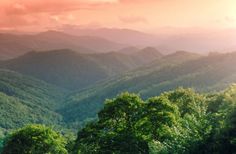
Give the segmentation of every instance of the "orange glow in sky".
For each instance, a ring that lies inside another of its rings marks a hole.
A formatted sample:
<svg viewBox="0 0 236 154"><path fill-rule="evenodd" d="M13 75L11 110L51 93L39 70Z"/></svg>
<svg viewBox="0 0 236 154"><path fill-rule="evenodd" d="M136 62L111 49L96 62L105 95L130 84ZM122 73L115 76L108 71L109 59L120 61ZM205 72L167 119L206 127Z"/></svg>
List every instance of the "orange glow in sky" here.
<svg viewBox="0 0 236 154"><path fill-rule="evenodd" d="M110 27L127 28L151 31L161 27L191 27L214 28L236 28L236 0L0 0L0 29L26 30L42 30L60 27L64 25L79 25L90 28L101 27Z"/></svg>

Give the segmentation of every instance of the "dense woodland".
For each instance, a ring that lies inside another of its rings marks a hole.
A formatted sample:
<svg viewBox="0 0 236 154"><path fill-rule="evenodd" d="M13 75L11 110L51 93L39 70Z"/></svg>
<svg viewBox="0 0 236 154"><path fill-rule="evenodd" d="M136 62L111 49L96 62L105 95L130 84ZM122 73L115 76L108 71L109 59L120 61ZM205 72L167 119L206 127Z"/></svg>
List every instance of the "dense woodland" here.
<svg viewBox="0 0 236 154"><path fill-rule="evenodd" d="M131 53L119 53L115 52L98 54L87 54L79 53L69 50L57 50L42 52L31 52L13 59L0 61L0 148L3 154L20 153L26 154L31 153L83 153L158 153L162 154L215 153L236 153L236 120L236 86L232 84L236 82L236 53L202 55L181 51L168 55L164 55L152 48L145 48ZM146 52L150 53L146 55L148 60L141 61Z"/></svg>
<svg viewBox="0 0 236 154"><path fill-rule="evenodd" d="M62 153L130 153L151 153L170 154L174 153L178 154L201 153L221 153L230 154L236 152L236 135L235 131L236 127L236 87L232 86L223 92L219 93L206 93L200 94L195 92L191 89L187 89L179 88L173 91L165 92L157 96L151 97L146 100L142 100L139 95L126 92L119 95L112 99L106 100L104 108L98 113L98 119L88 124L78 132L76 141L66 135L56 132L50 128L42 125L29 125L12 132L6 137L1 139L2 149L2 154L15 153Z"/></svg>

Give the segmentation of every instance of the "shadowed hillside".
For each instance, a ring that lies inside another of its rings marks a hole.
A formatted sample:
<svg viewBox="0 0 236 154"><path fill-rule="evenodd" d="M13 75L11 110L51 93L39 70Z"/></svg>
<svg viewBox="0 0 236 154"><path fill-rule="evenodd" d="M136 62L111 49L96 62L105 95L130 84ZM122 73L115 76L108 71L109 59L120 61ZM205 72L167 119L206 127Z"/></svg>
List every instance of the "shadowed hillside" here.
<svg viewBox="0 0 236 154"><path fill-rule="evenodd" d="M152 51L151 49L152 54L144 54L149 51L148 49L142 50L136 53L129 55L114 52L98 54L87 54L79 53L69 50L65 49L63 50L58 50L43 52L31 52L17 58L0 63L0 67L5 68L12 70L35 77L64 88L78 90L93 84L99 81L107 79L109 77L120 74L147 64L153 60L161 58L163 56L157 51Z"/></svg>

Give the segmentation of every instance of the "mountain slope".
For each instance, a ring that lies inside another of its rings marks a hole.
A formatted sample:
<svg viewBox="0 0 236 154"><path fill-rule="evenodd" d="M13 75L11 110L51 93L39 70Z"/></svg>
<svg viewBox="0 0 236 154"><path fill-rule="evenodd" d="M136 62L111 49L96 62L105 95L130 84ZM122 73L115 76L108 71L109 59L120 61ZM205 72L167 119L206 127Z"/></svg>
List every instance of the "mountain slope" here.
<svg viewBox="0 0 236 154"><path fill-rule="evenodd" d="M26 124L33 123L41 123L45 124L58 125L63 122L63 117L54 111L61 106L62 101L67 93L67 91L53 86L48 84L44 82L12 71L0 69L0 119L1 123L0 124L0 128L9 129L20 127Z"/></svg>
<svg viewBox="0 0 236 154"><path fill-rule="evenodd" d="M162 54L158 53L151 55L143 53L148 51L145 51L130 55L112 52L108 53L96 54L84 54L65 49L62 50L57 50L45 52L31 52L17 58L0 63L0 67L5 68L19 72L25 74L30 75L45 81L63 88L72 89L81 89L112 76L116 75L141 66L146 64L152 61L152 60L161 58Z"/></svg>
<svg viewBox="0 0 236 154"><path fill-rule="evenodd" d="M161 68L166 67L170 65L179 65L184 62L193 60L198 59L202 57L201 55L191 53L183 52L177 52L177 53L163 57L154 61L150 64L139 68L133 71L129 72L117 77L111 78L100 83L94 85L89 88L73 94L65 100L65 107L63 107L58 111L64 115L64 116L68 121L72 121L83 120L89 117L94 117L96 112L97 112L101 109L103 105L102 103L106 98L110 98L116 95L121 92L132 89L133 91L137 92L140 90L139 87L148 83L152 84L158 81L148 79L149 74L153 72L161 70ZM185 57L178 60L179 57ZM165 73L166 72L162 72L164 77Z"/></svg>
<svg viewBox="0 0 236 154"><path fill-rule="evenodd" d="M129 73L118 78L112 79L80 92L70 96L68 99L66 107L63 108L59 111L66 117L73 122L73 120L83 120L83 118L92 117L102 108L103 102L106 98L110 98L123 91L126 91L139 93L144 98L157 95L164 91L170 90L180 86L183 87L192 87L200 91L212 91L221 90L233 83L236 82L236 67L234 67L236 64L236 53L231 53L227 54L222 54L213 56L209 56L195 59L196 60L186 61L182 63L167 63L164 65L158 66L154 65ZM175 54L179 59L182 54L186 55L188 53L180 52ZM173 58L174 55L170 55L165 58ZM83 115L79 115L82 111ZM90 112L95 111L97 112Z"/></svg>

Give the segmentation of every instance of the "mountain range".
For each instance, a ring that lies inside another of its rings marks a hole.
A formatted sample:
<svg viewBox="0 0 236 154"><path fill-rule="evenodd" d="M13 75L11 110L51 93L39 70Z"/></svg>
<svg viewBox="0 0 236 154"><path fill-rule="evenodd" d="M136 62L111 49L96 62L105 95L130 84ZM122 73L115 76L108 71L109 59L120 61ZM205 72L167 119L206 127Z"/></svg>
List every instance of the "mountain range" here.
<svg viewBox="0 0 236 154"><path fill-rule="evenodd" d="M135 50L135 48L139 49L151 46L162 52L162 54L168 54L179 50L190 51L199 53L214 52L228 52L236 50L236 45L234 40L236 39L236 29L230 29L220 30L216 32L213 30L209 31L192 29L170 28L159 29L155 34L151 34L135 30L129 29L104 28L90 29L83 28L76 26L68 26L55 30L51 30L39 33L25 34L17 33L19 34L4 33L0 33L0 60L4 60L17 57L31 51L43 51L63 49L70 49L85 53L105 53L113 51L124 51L127 49Z"/></svg>
<svg viewBox="0 0 236 154"><path fill-rule="evenodd" d="M219 91L235 82L236 72L236 60L236 52L224 54L210 54L206 56L201 55L184 51L180 51L167 55L163 55L153 48L149 47L138 51L124 54L117 52L94 54L86 54L80 53L70 50L58 50L39 52L31 52L14 59L2 61L0 65L1 99L2 111L5 122L0 126L5 129L10 129L16 127L21 126L25 123L39 123L54 124L58 127L63 127L77 128L87 121L96 117L96 113L102 109L104 100L113 97L119 93L125 91L139 93L143 99L160 94L162 92L174 89L180 86L185 87L192 87L199 91ZM153 58L153 60L147 61L140 61L141 57L146 56L142 52L149 52L153 54L147 54L149 59ZM16 121L12 115L19 115ZM10 110L9 115L4 111Z"/></svg>
<svg viewBox="0 0 236 154"><path fill-rule="evenodd" d="M66 25L60 29L60 30L66 33L75 35L80 36L84 36L84 35L100 37L113 41L132 46L142 47L147 46L153 46L163 53L167 54L172 53L178 50L182 50L201 53L212 52L210 51L216 52L214 51L221 52L228 52L236 50L236 45L234 40L236 39L236 29L222 29L218 30L210 29L203 29L195 27L191 28L180 28L169 27L159 28L155 30L157 32L153 33L143 32L135 30L130 29L108 28L85 28L80 26L72 25Z"/></svg>
<svg viewBox="0 0 236 154"><path fill-rule="evenodd" d="M103 108L105 99L110 98L124 91L139 93L142 98L145 99L152 96L156 96L163 92L174 89L180 86L185 87L191 87L199 91L219 91L236 82L236 53L210 53L208 56L193 52L181 51L183 50L168 54L153 47L140 47L109 40L95 36L77 36L55 31L50 31L38 34L22 35L1 34L0 49L0 108L1 118L0 129L8 130L20 127L29 123L39 123L53 125L58 128L69 129L76 129L82 126L89 121L96 118L97 113Z"/></svg>
<svg viewBox="0 0 236 154"><path fill-rule="evenodd" d="M220 54L206 56L202 56L190 53L183 52L179 52L172 55L167 56L140 69L133 71L112 79L96 84L89 88L71 95L67 101L66 107L59 111L62 115L66 115L68 121L73 122L79 120L83 120L85 114L93 118L103 106L104 99L111 98L124 91L139 93L141 97L145 99L152 96L156 96L163 92L174 89L178 87L193 88L199 91L207 91L214 92L219 91L236 82L236 68L234 67L236 64L236 53ZM96 111L94 114L90 111Z"/></svg>
<svg viewBox="0 0 236 154"><path fill-rule="evenodd" d="M73 50L82 52L87 53L102 53L109 52L113 50L117 50L122 48L126 46L125 45L113 42L112 41L97 37L89 36L76 36L57 31L48 31L44 32L35 34L14 34L4 33L0 34L0 59L8 59L17 57L31 51L39 51L52 50L68 48Z"/></svg>
<svg viewBox="0 0 236 154"><path fill-rule="evenodd" d="M154 60L161 58L162 54L154 48L148 47L138 51L134 53L129 53L125 54L117 52L113 52L97 54L98 53L91 54L87 54L81 53L67 49L55 50L51 51L35 52L30 52L23 55L14 59L4 61L0 62L0 67L3 68L13 70L25 74L32 76L63 88L70 89L82 89L99 81L104 80L110 77L132 70L149 63Z"/></svg>

